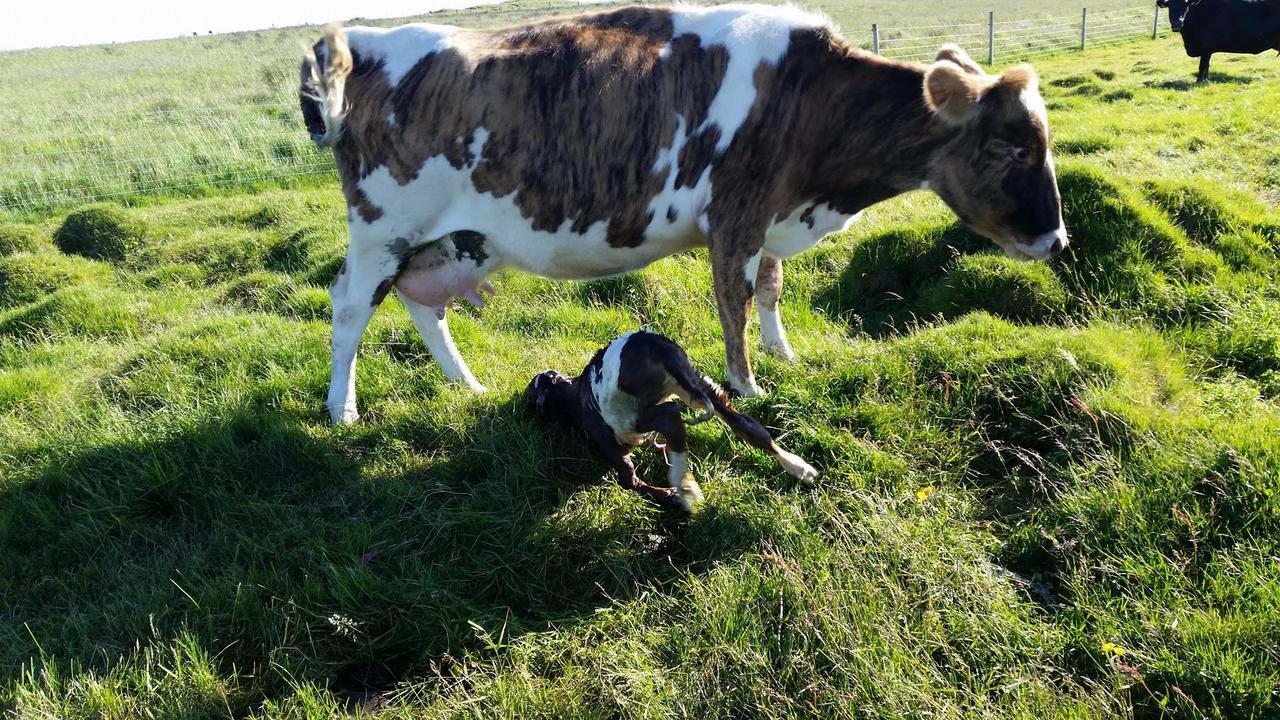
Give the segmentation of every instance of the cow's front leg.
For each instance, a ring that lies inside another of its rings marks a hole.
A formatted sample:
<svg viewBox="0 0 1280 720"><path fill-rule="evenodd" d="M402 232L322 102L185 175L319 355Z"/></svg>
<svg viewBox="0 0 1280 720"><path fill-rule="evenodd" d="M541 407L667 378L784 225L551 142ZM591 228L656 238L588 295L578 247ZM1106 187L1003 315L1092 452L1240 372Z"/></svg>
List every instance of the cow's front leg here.
<svg viewBox="0 0 1280 720"><path fill-rule="evenodd" d="M789 344L780 316L779 305L783 283L782 260L766 255L762 255L756 276L755 295L763 345L766 352L785 359L793 359L795 355Z"/></svg>
<svg viewBox="0 0 1280 720"><path fill-rule="evenodd" d="M764 244L762 234L754 243L747 237L727 235L712 238L711 255L713 280L725 344L728 378L730 387L744 397L755 397L763 394L763 390L755 383L746 346L746 327L749 320L755 279L761 257L760 247Z"/></svg>
<svg viewBox="0 0 1280 720"><path fill-rule="evenodd" d="M334 424L350 425L358 419L355 385L356 356L359 343L373 313L390 289L398 267L398 259L384 248L353 240L345 262L329 289L332 306L332 356L331 381L326 404Z"/></svg>

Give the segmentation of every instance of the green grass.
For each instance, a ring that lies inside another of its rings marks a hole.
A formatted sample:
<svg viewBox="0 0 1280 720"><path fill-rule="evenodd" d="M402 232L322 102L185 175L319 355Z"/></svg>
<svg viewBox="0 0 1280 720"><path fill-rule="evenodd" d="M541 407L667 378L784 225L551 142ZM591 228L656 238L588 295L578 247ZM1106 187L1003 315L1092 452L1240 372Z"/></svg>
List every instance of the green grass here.
<svg viewBox="0 0 1280 720"><path fill-rule="evenodd" d="M917 193L873 209L851 231L788 263L784 315L800 357L792 364L754 353L768 397L740 403L824 473L814 489L800 487L767 458L708 423L692 429L695 468L708 499L689 516L660 512L620 488L580 443L527 417L519 394L532 374L549 366L573 372L613 335L645 323L678 339L710 374L723 375L722 348L704 252L667 258L640 274L583 285L505 274L489 307L454 312L454 337L491 393L476 397L444 382L399 304L390 300L374 317L357 370L363 420L353 428L330 428L321 409L329 372L326 286L344 252L343 203L335 184L142 202L118 210L136 245L109 261L62 253L53 242L72 211L9 213L0 223L0 709L24 718L628 717L1269 718L1280 715L1280 382L1280 174L1280 65L1272 58L1221 57L1208 87L1189 86L1195 67L1172 42L1146 42L1041 62L1073 249L1044 266L1013 263L959 227L935 198ZM661 460L642 452L641 473L661 474Z"/></svg>

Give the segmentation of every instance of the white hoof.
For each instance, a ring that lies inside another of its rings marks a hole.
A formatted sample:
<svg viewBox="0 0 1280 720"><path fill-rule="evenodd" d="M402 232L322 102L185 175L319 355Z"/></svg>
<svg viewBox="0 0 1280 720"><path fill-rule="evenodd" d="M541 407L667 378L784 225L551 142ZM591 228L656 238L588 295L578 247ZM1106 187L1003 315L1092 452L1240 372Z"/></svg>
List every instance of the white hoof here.
<svg viewBox="0 0 1280 720"><path fill-rule="evenodd" d="M767 393L755 382L754 378L749 378L744 381L740 381L732 378L729 386L738 393L741 397L746 398L762 397Z"/></svg>
<svg viewBox="0 0 1280 720"><path fill-rule="evenodd" d="M331 420L332 424L336 426L349 426L355 424L359 419L359 415L354 407L347 407L340 409L330 408Z"/></svg>
<svg viewBox="0 0 1280 720"><path fill-rule="evenodd" d="M800 480L804 485L809 485L813 484L819 475L818 471L801 458L795 454L779 449L778 454L779 458L788 474Z"/></svg>
<svg viewBox="0 0 1280 720"><path fill-rule="evenodd" d="M795 353L788 343L784 342L780 344L766 344L762 347L766 353L772 356L785 360L792 360L796 357Z"/></svg>
<svg viewBox="0 0 1280 720"><path fill-rule="evenodd" d="M474 378L462 381L466 388L472 392L478 394L483 394L487 393L487 388L474 379Z"/></svg>
<svg viewBox="0 0 1280 720"><path fill-rule="evenodd" d="M676 489L676 493L674 497L677 506L686 511L690 510L694 504L701 502L705 499L698 483L693 479L691 475L686 474L680 481Z"/></svg>

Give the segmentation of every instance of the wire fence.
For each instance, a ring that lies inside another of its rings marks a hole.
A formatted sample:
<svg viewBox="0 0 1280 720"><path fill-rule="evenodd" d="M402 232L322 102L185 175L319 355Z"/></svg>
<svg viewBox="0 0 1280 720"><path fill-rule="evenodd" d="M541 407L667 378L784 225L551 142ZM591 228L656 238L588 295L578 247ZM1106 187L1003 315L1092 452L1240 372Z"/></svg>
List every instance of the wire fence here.
<svg viewBox="0 0 1280 720"><path fill-rule="evenodd" d="M1029 19L1003 19L993 11L979 21L917 26L883 27L877 24L872 26L869 47L875 52L889 58L922 62L931 60L940 44L953 43L962 47L974 58L989 65L1031 60L1054 54L1149 37L1154 39L1161 34L1158 9L1151 6L1093 13L1084 8L1076 15Z"/></svg>
<svg viewBox="0 0 1280 720"><path fill-rule="evenodd" d="M0 210L37 213L102 200L130 202L157 195L197 196L226 190L313 183L334 175L331 151L314 146L303 128L296 98L300 44L317 34L311 27L118 45L0 53L0 76L26 79L0 88L0 123L7 129L0 137ZM958 43L978 61L999 65L1165 33L1149 7L1125 10L1033 19L1002 18L993 13L973 21L887 27L874 24L866 35L845 26L845 36L884 57L928 62L942 43ZM527 19L499 7L475 14L483 25L507 24ZM581 11L580 3L539 6L543 16Z"/></svg>

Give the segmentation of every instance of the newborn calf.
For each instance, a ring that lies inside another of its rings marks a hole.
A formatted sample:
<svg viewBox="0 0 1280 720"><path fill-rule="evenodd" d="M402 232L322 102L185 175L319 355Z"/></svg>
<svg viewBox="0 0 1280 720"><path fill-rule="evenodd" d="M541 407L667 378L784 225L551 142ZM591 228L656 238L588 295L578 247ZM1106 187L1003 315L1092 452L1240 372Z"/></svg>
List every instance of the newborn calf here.
<svg viewBox="0 0 1280 720"><path fill-rule="evenodd" d="M717 416L748 443L776 456L788 473L808 484L819 474L801 458L780 448L757 420L734 410L724 390L696 371L685 352L669 338L650 332L638 331L622 335L597 352L581 374L573 379L550 369L539 374L529 383L524 396L537 415L586 432L590 442L618 472L620 486L635 490L659 505L673 505L687 510L703 494L689 471L684 420L675 398L704 411L695 423ZM638 478L630 457L632 450L656 435L664 436L669 457L668 488L649 486Z"/></svg>

